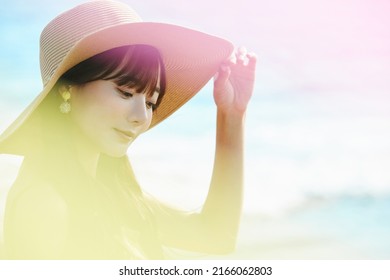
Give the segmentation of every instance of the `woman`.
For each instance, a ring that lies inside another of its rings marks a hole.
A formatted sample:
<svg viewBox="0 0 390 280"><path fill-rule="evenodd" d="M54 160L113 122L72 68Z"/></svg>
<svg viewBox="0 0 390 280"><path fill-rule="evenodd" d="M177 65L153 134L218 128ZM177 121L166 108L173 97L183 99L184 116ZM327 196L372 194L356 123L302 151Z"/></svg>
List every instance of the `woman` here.
<svg viewBox="0 0 390 280"><path fill-rule="evenodd" d="M13 124L0 137L0 152L23 155L24 160L18 176L7 197L4 228L5 258L16 259L164 259L163 246L210 253L227 253L233 250L237 234L241 209L243 161L243 127L246 108L253 90L256 57L242 50L231 57L232 45L223 39L174 25L142 22L137 14L128 6L115 1L95 1L80 5L58 16L46 26L41 35L41 71L44 87L41 93ZM209 193L200 213L184 213L171 208L145 195L137 183L126 154L128 147L137 137L169 116L200 90L215 73L214 88L214 99L217 106L217 133L215 161Z"/></svg>

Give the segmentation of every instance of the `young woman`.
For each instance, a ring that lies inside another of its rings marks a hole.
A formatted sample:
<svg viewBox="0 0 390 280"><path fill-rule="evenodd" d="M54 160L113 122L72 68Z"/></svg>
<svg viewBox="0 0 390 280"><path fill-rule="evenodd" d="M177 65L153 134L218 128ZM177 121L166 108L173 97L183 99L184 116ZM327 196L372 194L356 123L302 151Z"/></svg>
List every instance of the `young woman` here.
<svg viewBox="0 0 390 280"><path fill-rule="evenodd" d="M58 16L46 26L41 35L41 71L44 88L35 100L0 137L0 153L24 155L24 160L18 176L7 197L4 228L5 257L11 259L162 259L164 246L216 254L231 252L235 247L241 209L243 166L243 131L245 111L253 90L256 57L242 50L232 55L233 46L225 40L193 30L168 24L142 22L137 14L128 6L115 1L93 1L78 6ZM198 92L214 76L214 98L217 108L216 150L214 168L208 196L200 212L186 213L171 208L145 195L137 183L126 153L129 146L138 136L166 118Z"/></svg>

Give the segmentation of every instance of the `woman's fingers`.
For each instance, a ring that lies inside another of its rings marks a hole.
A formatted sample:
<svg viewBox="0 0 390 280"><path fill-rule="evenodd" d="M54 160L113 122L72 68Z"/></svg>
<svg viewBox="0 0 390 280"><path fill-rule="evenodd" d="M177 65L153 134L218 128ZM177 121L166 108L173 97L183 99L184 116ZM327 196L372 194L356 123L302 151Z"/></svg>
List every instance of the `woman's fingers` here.
<svg viewBox="0 0 390 280"><path fill-rule="evenodd" d="M230 68L227 63L222 63L224 64L221 64L219 71L218 71L214 81L214 85L217 89L218 88L224 85L228 79L230 74Z"/></svg>
<svg viewBox="0 0 390 280"><path fill-rule="evenodd" d="M238 48L236 52L236 58L237 64L241 65L245 65L246 63L247 50L246 49L244 46L242 46Z"/></svg>
<svg viewBox="0 0 390 280"><path fill-rule="evenodd" d="M248 65L247 63L249 69L255 70L257 61L257 55L255 53L251 52L252 53L248 53L247 55L248 61Z"/></svg>
<svg viewBox="0 0 390 280"><path fill-rule="evenodd" d="M251 52L248 53L246 48L242 46L242 47L237 48L235 52L224 62L220 66L219 70L214 77L214 83L217 88L227 82L231 74L234 75L234 73L247 73L247 71L254 72L256 67L257 57L255 53Z"/></svg>
<svg viewBox="0 0 390 280"><path fill-rule="evenodd" d="M255 69L256 65L257 58L256 54L252 52L248 52L246 48L244 46L240 46L242 47L237 48L235 52L229 57L226 63L228 65L232 67L236 65L243 66L248 66L248 68Z"/></svg>

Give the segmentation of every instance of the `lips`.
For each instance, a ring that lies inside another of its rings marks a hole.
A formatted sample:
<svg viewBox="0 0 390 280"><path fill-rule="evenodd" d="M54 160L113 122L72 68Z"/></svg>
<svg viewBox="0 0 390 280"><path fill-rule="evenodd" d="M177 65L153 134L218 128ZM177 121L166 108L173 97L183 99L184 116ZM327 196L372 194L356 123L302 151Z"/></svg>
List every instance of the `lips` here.
<svg viewBox="0 0 390 280"><path fill-rule="evenodd" d="M125 138L130 140L135 138L135 134L129 131L125 131L117 129L114 128L115 131L121 136Z"/></svg>

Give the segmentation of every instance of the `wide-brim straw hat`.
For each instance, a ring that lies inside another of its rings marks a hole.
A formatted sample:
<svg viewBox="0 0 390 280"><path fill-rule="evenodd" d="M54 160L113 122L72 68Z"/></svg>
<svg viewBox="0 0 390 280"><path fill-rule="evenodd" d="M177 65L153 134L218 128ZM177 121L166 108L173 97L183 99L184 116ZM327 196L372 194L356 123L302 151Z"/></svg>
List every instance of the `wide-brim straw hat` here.
<svg viewBox="0 0 390 280"><path fill-rule="evenodd" d="M88 2L77 6L59 15L48 24L42 32L40 40L40 61L43 90L10 126L0 135L0 153L18 154L23 155L27 153L26 148L32 146L24 144L27 140L32 144L39 133L39 125L34 116L34 112L39 111L40 105L61 76L68 70L82 61L95 55L113 48L128 45L142 44L154 46L161 54L166 70L166 92L158 109L154 112L150 129L169 116L196 94L213 76L218 70L220 64L230 56L233 51L233 45L224 39L176 25L152 22L143 22L136 12L126 4L119 2L106 0Z"/></svg>

